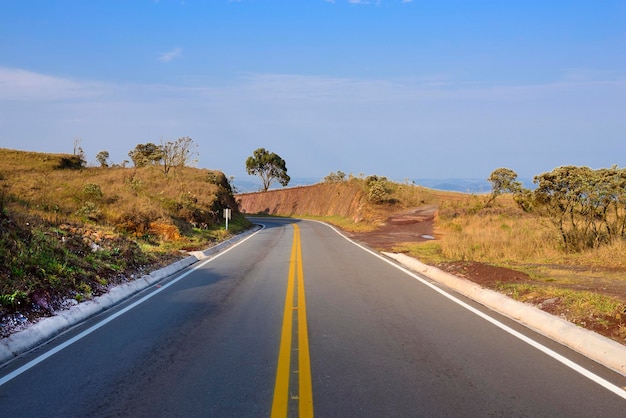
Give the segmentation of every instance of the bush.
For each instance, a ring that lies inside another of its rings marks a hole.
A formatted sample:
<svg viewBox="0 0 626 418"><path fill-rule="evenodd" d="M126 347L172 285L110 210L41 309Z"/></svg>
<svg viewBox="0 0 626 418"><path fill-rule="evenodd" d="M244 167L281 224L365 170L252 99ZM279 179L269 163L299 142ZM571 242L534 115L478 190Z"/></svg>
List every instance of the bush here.
<svg viewBox="0 0 626 418"><path fill-rule="evenodd" d="M563 245L566 251L580 251L587 248L595 248L618 239L626 239L626 169L620 169L615 166L609 169L594 170L587 167L563 166L535 177L533 182L538 185L533 194L533 202L536 208L548 217L561 235Z"/></svg>
<svg viewBox="0 0 626 418"><path fill-rule="evenodd" d="M382 203L388 200L389 194L389 188L388 181L386 177L381 177L374 175L368 176L365 180L368 190L368 198L371 202L378 203Z"/></svg>
<svg viewBox="0 0 626 418"><path fill-rule="evenodd" d="M336 171L338 172L332 172L327 175L324 179L324 182L329 183L335 183L342 182L346 180L346 174L341 171Z"/></svg>
<svg viewBox="0 0 626 418"><path fill-rule="evenodd" d="M65 156L60 158L59 163L57 166L58 169L69 169L76 170L81 169L85 166L85 162L81 155L71 155Z"/></svg>
<svg viewBox="0 0 626 418"><path fill-rule="evenodd" d="M91 183L87 183L83 188L83 194L84 194L90 198L98 200L102 198L103 194L101 189L99 185Z"/></svg>
<svg viewBox="0 0 626 418"><path fill-rule="evenodd" d="M83 204L83 206L76 211L76 215L94 221L98 220L102 215L102 213L98 207L94 202L88 201Z"/></svg>

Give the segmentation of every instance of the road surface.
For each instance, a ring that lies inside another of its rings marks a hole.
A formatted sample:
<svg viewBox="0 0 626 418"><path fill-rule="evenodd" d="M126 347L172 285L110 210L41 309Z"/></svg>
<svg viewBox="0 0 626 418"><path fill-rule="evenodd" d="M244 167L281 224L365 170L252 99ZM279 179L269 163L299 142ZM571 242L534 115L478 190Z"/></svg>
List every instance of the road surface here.
<svg viewBox="0 0 626 418"><path fill-rule="evenodd" d="M492 312L484 312L502 325L496 325L466 308L486 310L459 295L446 296L433 285L409 275L390 262L347 240L327 225L311 221L256 219L266 227L213 258L173 276L14 361L0 370L0 415L15 417L114 417L245 417L282 416L355 417L515 416L624 416L626 379ZM515 332L533 340L533 345L515 336Z"/></svg>

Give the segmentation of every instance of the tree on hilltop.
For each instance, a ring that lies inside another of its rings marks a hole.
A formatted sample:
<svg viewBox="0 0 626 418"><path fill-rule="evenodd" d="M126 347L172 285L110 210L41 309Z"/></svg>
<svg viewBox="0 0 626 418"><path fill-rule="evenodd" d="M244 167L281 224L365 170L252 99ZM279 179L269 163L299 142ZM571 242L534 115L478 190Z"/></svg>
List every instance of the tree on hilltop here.
<svg viewBox="0 0 626 418"><path fill-rule="evenodd" d="M85 154L83 148L79 145L82 141L82 139L78 137L76 137L75 139L74 137L73 148L74 148L73 152L73 156L77 157L79 161L80 168L81 168L87 165Z"/></svg>
<svg viewBox="0 0 626 418"><path fill-rule="evenodd" d="M498 168L492 172L488 180L492 185L492 190L489 199L486 204L487 207L494 201L497 196L504 193L509 193L518 194L523 190L521 182L517 181L517 173L511 169L505 168Z"/></svg>
<svg viewBox="0 0 626 418"><path fill-rule="evenodd" d="M196 163L198 154L196 150L197 146L190 137L182 137L174 141L161 142L159 146L153 143L139 144L131 151L128 154L136 167L144 167L150 165L160 165L166 176L172 168L184 167L192 165Z"/></svg>
<svg viewBox="0 0 626 418"><path fill-rule="evenodd" d="M108 151L104 150L105 151L101 151L96 155L96 159L99 163L102 168L110 167L107 160L109 159L110 155Z"/></svg>
<svg viewBox="0 0 626 418"><path fill-rule="evenodd" d="M261 178L263 185L263 191L267 191L274 180L277 180L282 186L286 186L289 182L290 178L287 174L286 162L278 155L263 148L258 148L246 161L246 170L249 175L257 175Z"/></svg>
<svg viewBox="0 0 626 418"><path fill-rule="evenodd" d="M161 141L161 160L163 167L163 172L167 175L172 167L182 167L192 165L197 162L197 152L194 148L198 147L190 137L182 137L177 140L165 142Z"/></svg>
<svg viewBox="0 0 626 418"><path fill-rule="evenodd" d="M150 165L154 165L158 164L161 159L163 154L161 147L153 143L148 143L144 144L139 144L132 150L128 154L136 168L144 167Z"/></svg>

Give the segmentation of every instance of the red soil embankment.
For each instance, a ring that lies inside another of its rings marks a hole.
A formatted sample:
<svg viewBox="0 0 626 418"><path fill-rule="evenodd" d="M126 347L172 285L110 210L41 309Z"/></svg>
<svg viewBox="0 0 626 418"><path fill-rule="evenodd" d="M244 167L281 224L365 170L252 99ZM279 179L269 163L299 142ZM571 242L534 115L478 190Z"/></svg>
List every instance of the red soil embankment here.
<svg viewBox="0 0 626 418"><path fill-rule="evenodd" d="M366 204L366 199L362 188L357 185L351 185L344 183L321 183L316 185L236 195L236 199L241 212L249 214L263 213L272 215L291 216L297 215L306 216L337 216L353 218L356 223L366 216L363 212Z"/></svg>

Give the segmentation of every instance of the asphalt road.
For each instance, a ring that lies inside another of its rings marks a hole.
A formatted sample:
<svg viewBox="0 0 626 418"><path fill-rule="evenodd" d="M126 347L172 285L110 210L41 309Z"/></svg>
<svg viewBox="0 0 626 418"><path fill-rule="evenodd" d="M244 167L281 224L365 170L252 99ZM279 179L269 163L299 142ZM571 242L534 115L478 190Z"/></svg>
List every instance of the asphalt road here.
<svg viewBox="0 0 626 418"><path fill-rule="evenodd" d="M626 397L620 394L626 379L492 312L486 313L504 325L498 327L462 305L483 308L455 294L450 298L348 240L326 225L310 221L263 219L264 229L214 258L174 276L16 360L0 370L0 379L18 369L11 379L0 385L0 416L15 417L87 417L108 416L157 417L258 417L274 415L334 417L509 416L624 416ZM578 365L578 371L506 331L510 327ZM33 365L51 349L59 351Z"/></svg>

